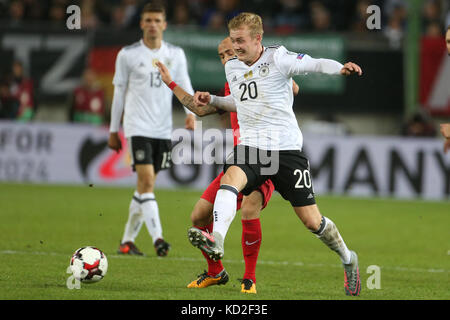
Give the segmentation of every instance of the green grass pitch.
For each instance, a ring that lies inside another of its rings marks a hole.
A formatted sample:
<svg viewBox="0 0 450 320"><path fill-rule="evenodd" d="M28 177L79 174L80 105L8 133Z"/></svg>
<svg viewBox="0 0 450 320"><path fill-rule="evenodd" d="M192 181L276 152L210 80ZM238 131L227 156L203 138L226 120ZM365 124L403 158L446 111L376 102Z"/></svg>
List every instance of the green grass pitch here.
<svg viewBox="0 0 450 320"><path fill-rule="evenodd" d="M256 273L258 295L240 294L240 284L237 279L242 278L244 270L241 245L241 226L239 212L232 224L225 243L224 265L231 277L227 285L200 289L187 289L186 285L207 267L201 253L188 242L186 233L190 225L190 213L201 192L181 189L176 191L156 190L165 239L173 246L167 258L157 258L145 225L136 241L139 248L146 253L146 257L120 257L116 252L128 214L128 205L133 192L133 188L116 188L80 186L50 186L19 184L0 184L0 299L119 299L182 300L223 299L227 300L382 299L450 299L450 202L409 201L320 196L316 198L321 212L335 222L348 246L359 254L362 283L361 297L345 297L343 285L343 270L338 257L302 225L287 202L276 193L261 217L263 237ZM109 267L107 275L101 282L93 284L81 284L81 289L69 290L66 285L68 260L76 248L92 244L103 250L108 257ZM380 289L369 289L366 285L372 274L366 271L372 264L380 267Z"/></svg>

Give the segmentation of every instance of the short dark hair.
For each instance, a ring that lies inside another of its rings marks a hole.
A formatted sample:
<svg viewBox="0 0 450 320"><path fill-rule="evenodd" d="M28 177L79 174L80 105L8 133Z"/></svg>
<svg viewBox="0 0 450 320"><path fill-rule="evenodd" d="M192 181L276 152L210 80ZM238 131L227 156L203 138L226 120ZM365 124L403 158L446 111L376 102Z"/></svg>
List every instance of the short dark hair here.
<svg viewBox="0 0 450 320"><path fill-rule="evenodd" d="M166 11L165 7L161 2L157 1L152 1L154 2L147 3L143 8L141 13L141 17L144 13L153 12L162 13L165 18L166 16Z"/></svg>

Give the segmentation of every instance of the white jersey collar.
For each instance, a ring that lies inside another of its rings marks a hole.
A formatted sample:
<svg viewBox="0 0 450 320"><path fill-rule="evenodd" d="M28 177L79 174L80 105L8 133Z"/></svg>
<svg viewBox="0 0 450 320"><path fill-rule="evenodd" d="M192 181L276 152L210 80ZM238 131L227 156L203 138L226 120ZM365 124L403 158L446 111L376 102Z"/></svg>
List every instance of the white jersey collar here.
<svg viewBox="0 0 450 320"><path fill-rule="evenodd" d="M159 50L163 50L165 46L165 43L162 39L161 43L161 47L156 49L151 49L145 45L145 42L144 44L142 37L140 40L141 45L152 53L157 53L161 51Z"/></svg>

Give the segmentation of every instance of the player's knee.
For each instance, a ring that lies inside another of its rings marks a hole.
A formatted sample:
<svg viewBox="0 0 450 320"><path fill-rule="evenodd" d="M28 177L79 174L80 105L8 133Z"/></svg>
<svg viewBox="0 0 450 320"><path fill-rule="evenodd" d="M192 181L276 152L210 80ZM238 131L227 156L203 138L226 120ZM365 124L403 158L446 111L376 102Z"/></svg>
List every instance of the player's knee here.
<svg viewBox="0 0 450 320"><path fill-rule="evenodd" d="M240 190L244 187L247 182L247 177L246 177L244 172L239 168L235 166L230 167L221 179L220 182L221 185L225 184L228 185L233 186L239 190Z"/></svg>
<svg viewBox="0 0 450 320"><path fill-rule="evenodd" d="M262 202L260 197L253 198L249 197L244 200L242 204L241 211L242 219L245 220L255 219L259 218L261 209L262 209Z"/></svg>
<svg viewBox="0 0 450 320"><path fill-rule="evenodd" d="M312 231L316 231L319 229L321 221L321 217L312 216L308 216L303 222L305 226L305 227Z"/></svg>
<svg viewBox="0 0 450 320"><path fill-rule="evenodd" d="M149 192L151 192L153 190L154 186L154 176L150 174L144 176L138 177L138 183L142 189L146 190Z"/></svg>
<svg viewBox="0 0 450 320"><path fill-rule="evenodd" d="M193 225L195 226L202 227L206 226L212 222L212 204L207 203L206 206L204 203L200 203L201 199L196 205L193 210L191 214L191 220Z"/></svg>
<svg viewBox="0 0 450 320"><path fill-rule="evenodd" d="M312 231L317 231L320 226L322 218L322 216L317 206L318 205L311 205L307 206L299 207L294 207L294 210L299 218L300 218L305 227Z"/></svg>
<svg viewBox="0 0 450 320"><path fill-rule="evenodd" d="M226 174L221 178L220 183L221 185L225 184L230 185L232 185L233 181L232 177L229 175Z"/></svg>
<svg viewBox="0 0 450 320"><path fill-rule="evenodd" d="M191 221L193 226L202 227L204 227L208 225L212 222L212 216L207 216L195 210L191 213Z"/></svg>
<svg viewBox="0 0 450 320"><path fill-rule="evenodd" d="M255 219L259 218L260 214L261 205L247 205L243 207L242 206L241 211L242 219L244 220L248 220Z"/></svg>
<svg viewBox="0 0 450 320"><path fill-rule="evenodd" d="M191 221L194 226L199 226L201 222L201 220L197 212L195 211L197 210L193 210L190 217Z"/></svg>
<svg viewBox="0 0 450 320"><path fill-rule="evenodd" d="M154 183L152 179L146 179L142 181L142 186L147 189L153 189L154 185Z"/></svg>

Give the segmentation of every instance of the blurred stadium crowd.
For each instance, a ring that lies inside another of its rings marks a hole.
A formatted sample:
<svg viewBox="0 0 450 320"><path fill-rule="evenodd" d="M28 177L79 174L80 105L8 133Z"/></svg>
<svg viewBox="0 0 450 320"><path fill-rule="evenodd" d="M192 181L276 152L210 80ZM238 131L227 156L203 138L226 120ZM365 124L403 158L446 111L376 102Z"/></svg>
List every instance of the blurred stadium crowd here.
<svg viewBox="0 0 450 320"><path fill-rule="evenodd" d="M381 9L383 24L389 26L382 31L387 35L397 37L403 33L406 27L408 0L244 0L171 0L165 1L168 12L168 20L170 24L178 26L195 25L208 30L223 31L226 27L226 22L241 11L252 11L261 15L265 24L265 31L286 34L297 32L331 31L348 32L368 32L366 21L369 15L366 11L367 7L373 4L378 5ZM62 0L0 0L0 20L9 27L16 27L36 22L48 22L56 26L64 26L67 17L66 8L72 4L80 5L82 17L81 21L83 29L103 27L123 29L139 27L139 11L147 1L143 0L80 0L76 1ZM445 27L450 24L450 2L446 0L425 0L423 7L423 32L432 35L443 35Z"/></svg>

